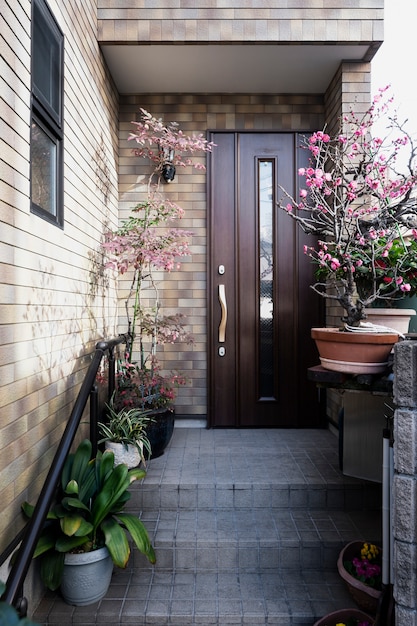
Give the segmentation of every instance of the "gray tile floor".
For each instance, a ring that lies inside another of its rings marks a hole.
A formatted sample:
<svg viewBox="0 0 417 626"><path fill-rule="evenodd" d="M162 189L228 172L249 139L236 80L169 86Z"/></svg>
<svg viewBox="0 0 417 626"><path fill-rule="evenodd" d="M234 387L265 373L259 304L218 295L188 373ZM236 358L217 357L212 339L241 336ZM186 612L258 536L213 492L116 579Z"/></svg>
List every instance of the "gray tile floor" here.
<svg viewBox="0 0 417 626"><path fill-rule="evenodd" d="M256 626L260 624L275 626L311 626L318 617L334 609L354 605L337 574L336 559L342 545L356 538L378 540L380 535L379 486L343 476L339 468L337 436L325 430L215 430L176 427L172 441L164 455L149 462L147 478L132 494L131 510L140 511L154 542L158 560L156 567L149 567L141 555L134 553L126 570L115 570L109 591L102 601L90 607L69 607L55 594L47 594L34 615L39 623L51 626L106 624L125 624L170 626Z"/></svg>

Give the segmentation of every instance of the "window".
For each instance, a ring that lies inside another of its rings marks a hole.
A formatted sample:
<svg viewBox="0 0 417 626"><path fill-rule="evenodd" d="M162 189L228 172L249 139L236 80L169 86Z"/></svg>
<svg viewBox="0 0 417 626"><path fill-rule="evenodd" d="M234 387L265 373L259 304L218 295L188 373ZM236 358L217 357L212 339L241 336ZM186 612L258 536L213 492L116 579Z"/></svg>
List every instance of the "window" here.
<svg viewBox="0 0 417 626"><path fill-rule="evenodd" d="M32 20L32 95L30 176L31 186L31 211L43 218L62 227L63 223L63 121L62 117L63 105L63 35L44 0L34 0Z"/></svg>

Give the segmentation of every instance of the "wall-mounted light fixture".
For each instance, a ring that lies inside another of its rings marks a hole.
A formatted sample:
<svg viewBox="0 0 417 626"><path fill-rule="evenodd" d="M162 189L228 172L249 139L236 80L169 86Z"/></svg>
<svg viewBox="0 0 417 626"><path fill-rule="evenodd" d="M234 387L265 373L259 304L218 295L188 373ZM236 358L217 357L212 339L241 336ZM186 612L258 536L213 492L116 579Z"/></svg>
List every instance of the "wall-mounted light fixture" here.
<svg viewBox="0 0 417 626"><path fill-rule="evenodd" d="M165 182L169 183L173 181L175 176L176 170L175 166L173 164L174 156L175 154L174 149L169 149L165 148L162 155L163 159L162 172L162 176Z"/></svg>

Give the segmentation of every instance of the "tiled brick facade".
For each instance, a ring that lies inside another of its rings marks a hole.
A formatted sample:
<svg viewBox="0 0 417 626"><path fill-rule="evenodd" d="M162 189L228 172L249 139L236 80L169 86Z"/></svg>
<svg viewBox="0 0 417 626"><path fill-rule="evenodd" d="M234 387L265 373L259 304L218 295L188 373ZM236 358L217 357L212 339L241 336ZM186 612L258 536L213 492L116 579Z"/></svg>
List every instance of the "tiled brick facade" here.
<svg viewBox="0 0 417 626"><path fill-rule="evenodd" d="M30 158L31 2L4 0L2 7L1 36L2 96L0 110L2 125L0 220L1 239L0 396L0 493L3 504L0 523L1 551L23 523L19 508L23 499L34 500L45 476L86 369L95 339L115 334L115 291L105 280L97 253L104 229L125 217L141 196L142 165L132 156L127 137L132 119L137 119L140 106L169 121L176 120L186 132L226 129L294 131L319 129L326 120L331 127L337 115L352 103L362 106L370 97L369 63L342 64L325 93L316 95L300 94L151 94L119 97L99 49L99 42L258 43L339 43L375 45L382 40L383 0L227 0L86 0L79 2L49 0L49 5L65 37L64 127L64 230L58 229L30 213L29 162ZM193 230L192 257L184 260L181 271L172 272L163 292L171 310L185 312L195 339L194 346L166 347L166 365L184 369L191 383L179 393L177 413L196 417L206 414L206 315L207 219L206 176L200 172L181 171L168 191L187 212L182 225ZM120 284L120 298L128 286L124 279Z"/></svg>

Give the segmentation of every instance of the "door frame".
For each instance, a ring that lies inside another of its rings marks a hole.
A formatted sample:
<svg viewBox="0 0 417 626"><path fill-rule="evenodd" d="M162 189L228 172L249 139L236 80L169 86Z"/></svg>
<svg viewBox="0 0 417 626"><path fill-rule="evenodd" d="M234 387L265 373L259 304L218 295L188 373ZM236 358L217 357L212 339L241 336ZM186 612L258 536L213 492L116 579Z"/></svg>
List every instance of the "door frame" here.
<svg viewBox="0 0 417 626"><path fill-rule="evenodd" d="M234 267L233 258L236 244L237 230L237 222L236 211L216 213L216 224L214 224L213 197L214 184L225 204L238 202L238 192L239 178L237 158L239 137L246 134L291 136L293 141L293 185L294 198L298 192L298 177L296 173L306 157L299 149L301 132L273 130L234 130L218 129L209 131L209 140L214 141L215 135L227 136L226 143L213 155L209 155L207 178L207 199L208 203L207 232L208 251L207 258L207 323L208 407L207 422L209 427L232 427L229 420L218 414L214 415L219 404L224 407L225 412L237 412L238 404L237 366L238 362L238 329L236 324L236 333L227 336L227 351L232 354L227 372L235 382L234 388L224 389L217 387L214 374L215 346L217 342L215 320L219 315L219 303L216 291L218 280L218 273L214 265L216 231L223 230L230 233L231 242L230 250L224 250L225 266ZM294 402L300 407L296 410L301 416L308 412L312 401L318 403L314 410L318 414L312 419L295 419L291 427L323 427L325 423L322 399L318 400L317 391L312 384L307 381L307 367L319 364L314 345L310 337L310 326L323 325L324 319L323 299L314 294L310 288L313 270L311 262L306 263L306 258L303 251L306 235L294 226L294 246L293 255L296 268L294 275L296 294L293 301L294 307L294 322L295 348L299 352L301 339L308 336L309 341L303 342L306 353L301 359L303 364L295 374L294 387L297 393ZM299 293L306 295L306 301L302 306L309 307L314 301L312 322L300 328L300 317L298 313L300 302ZM229 317L235 317L236 297L233 301L230 297L227 303ZM227 269L221 282L237 284L237 275L227 275ZM309 386L305 397L299 391ZM242 427L237 419L233 427ZM214 169L212 158L216 158L216 165ZM307 244L312 244L310 236ZM216 175L220 171L222 176Z"/></svg>

